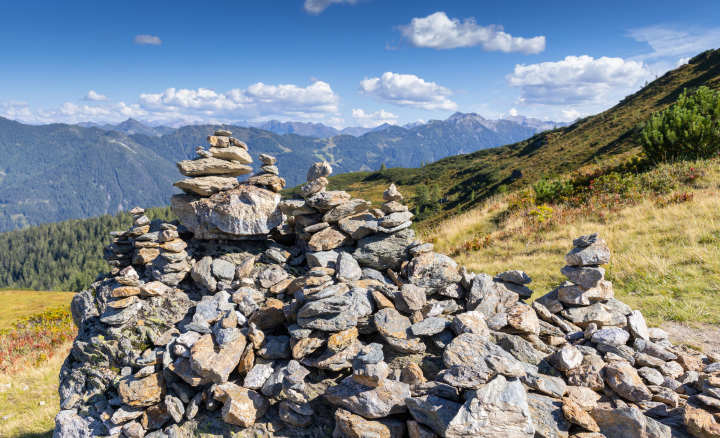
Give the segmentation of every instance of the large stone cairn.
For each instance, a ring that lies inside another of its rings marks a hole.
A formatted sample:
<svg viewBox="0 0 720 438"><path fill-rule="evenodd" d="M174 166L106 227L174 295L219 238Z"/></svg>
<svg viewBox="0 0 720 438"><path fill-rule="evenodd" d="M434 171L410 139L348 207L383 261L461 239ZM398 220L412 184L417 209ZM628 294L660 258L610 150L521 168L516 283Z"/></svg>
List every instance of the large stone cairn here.
<svg viewBox="0 0 720 438"><path fill-rule="evenodd" d="M343 438L522 437L629 438L720 437L720 358L670 344L663 329L648 328L641 313L617 300L602 266L611 260L608 245L595 234L576 238L561 273L569 279L529 305L531 277L518 270L494 275L470 273L447 256L434 252L434 245L416 240L409 214L395 185L386 190L380 210L341 191L327 191L328 162L312 166L301 198L279 201L276 208L289 218L272 229L272 239L248 241L193 235L186 223L149 221L140 209L134 210L134 226L128 231L113 233L114 242L105 251L112 270L74 298L71 311L80 331L60 373L61 410L56 419L55 438L108 436L131 438L248 436L325 437ZM234 200L223 195L251 184L210 195L218 209Z"/></svg>

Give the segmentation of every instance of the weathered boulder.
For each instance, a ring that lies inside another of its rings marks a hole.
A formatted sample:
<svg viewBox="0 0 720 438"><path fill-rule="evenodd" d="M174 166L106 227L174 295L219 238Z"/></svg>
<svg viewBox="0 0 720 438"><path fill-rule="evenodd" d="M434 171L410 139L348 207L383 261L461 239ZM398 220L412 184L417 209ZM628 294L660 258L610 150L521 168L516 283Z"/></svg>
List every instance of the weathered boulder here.
<svg viewBox="0 0 720 438"><path fill-rule="evenodd" d="M324 395L326 399L334 404L366 418L381 418L389 415L406 412L405 399L411 396L409 385L388 379L383 385L376 387L368 387L358 383L351 376L342 380L340 384L326 388Z"/></svg>
<svg viewBox="0 0 720 438"><path fill-rule="evenodd" d="M283 215L278 206L280 195L253 185L244 185L234 189L216 194L208 198L200 198L189 195L173 195L171 199L172 209L175 214L186 227L199 239L239 239L256 238L267 234L282 223Z"/></svg>

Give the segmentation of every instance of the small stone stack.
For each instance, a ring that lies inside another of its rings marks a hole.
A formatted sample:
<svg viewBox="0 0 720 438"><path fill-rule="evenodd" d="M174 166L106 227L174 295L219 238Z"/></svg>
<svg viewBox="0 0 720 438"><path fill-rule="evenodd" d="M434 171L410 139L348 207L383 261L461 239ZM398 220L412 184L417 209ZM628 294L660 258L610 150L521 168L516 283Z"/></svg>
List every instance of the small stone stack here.
<svg viewBox="0 0 720 438"><path fill-rule="evenodd" d="M284 188L286 183L284 179L279 176L279 170L275 165L277 161L275 157L265 154L261 154L259 158L263 164L260 169L261 171L248 179L248 183L254 185L265 188L277 193Z"/></svg>
<svg viewBox="0 0 720 438"><path fill-rule="evenodd" d="M396 202L404 198L397 189L395 185L391 184L389 188L383 193L383 198L386 202L382 205L381 210L385 216L379 221L380 230L387 233L392 233L407 228L412 224L411 220L414 215L408 211L408 206Z"/></svg>
<svg viewBox="0 0 720 438"><path fill-rule="evenodd" d="M252 161L245 143L235 138L231 137L232 133L226 130L217 130L214 135L208 136L207 140L211 147L208 152L199 146L196 151L198 155L196 159L183 161L176 163L181 174L190 178L175 183L174 185L187 193L208 197L221 191L229 190L238 186L237 177L252 172L252 167L248 166Z"/></svg>

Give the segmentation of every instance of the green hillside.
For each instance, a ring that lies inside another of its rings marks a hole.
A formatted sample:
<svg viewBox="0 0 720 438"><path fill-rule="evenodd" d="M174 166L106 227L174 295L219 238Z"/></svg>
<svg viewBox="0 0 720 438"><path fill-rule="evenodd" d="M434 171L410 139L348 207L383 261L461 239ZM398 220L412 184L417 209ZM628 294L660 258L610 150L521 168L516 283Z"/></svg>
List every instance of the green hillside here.
<svg viewBox="0 0 720 438"><path fill-rule="evenodd" d="M395 183L405 196L405 200L418 215L417 221L426 226L436 224L442 219L478 205L486 198L496 193L528 186L543 178L567 174L596 161L638 150L640 131L652 113L663 109L675 101L684 89L695 89L703 84L715 90L720 88L720 50L705 52L693 58L689 63L667 73L603 113L579 120L569 126L537 134L524 141L500 147L481 150L471 154L453 156L439 160L421 168L407 169L396 168L383 171L349 173L330 177L330 190L347 190L356 196L372 200L379 205L383 190L391 183ZM286 195L300 191L297 187L285 191Z"/></svg>

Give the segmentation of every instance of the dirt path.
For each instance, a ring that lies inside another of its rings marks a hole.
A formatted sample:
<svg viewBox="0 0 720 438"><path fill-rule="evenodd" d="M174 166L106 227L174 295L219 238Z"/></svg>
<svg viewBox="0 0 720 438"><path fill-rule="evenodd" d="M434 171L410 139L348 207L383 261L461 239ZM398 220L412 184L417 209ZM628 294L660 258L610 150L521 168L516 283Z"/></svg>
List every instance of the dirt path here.
<svg viewBox="0 0 720 438"><path fill-rule="evenodd" d="M701 348L704 353L710 352L720 354L720 329L716 326L708 324L699 324L688 325L670 322L665 322L660 327L668 332L670 341L674 344L684 344L692 347Z"/></svg>

